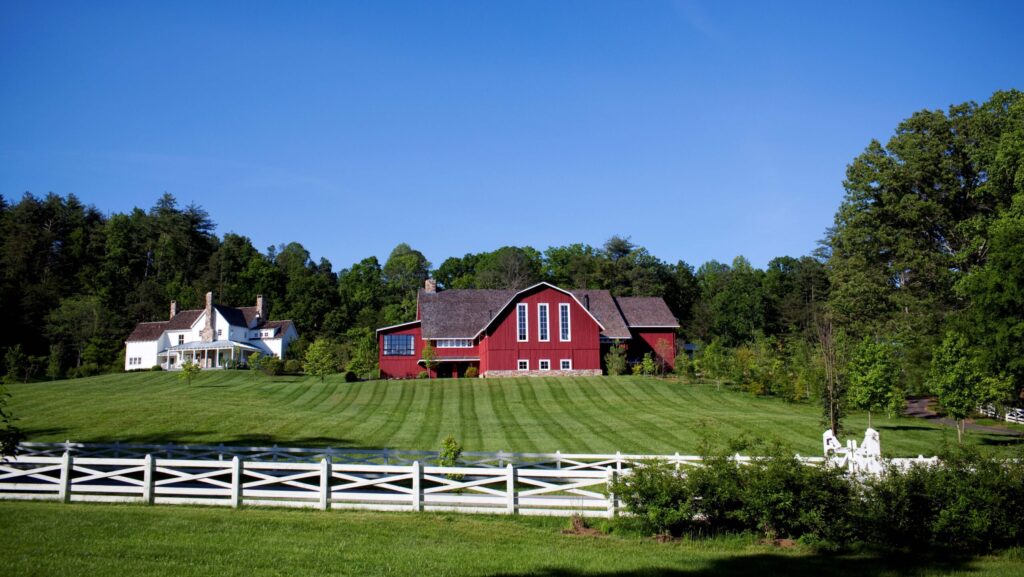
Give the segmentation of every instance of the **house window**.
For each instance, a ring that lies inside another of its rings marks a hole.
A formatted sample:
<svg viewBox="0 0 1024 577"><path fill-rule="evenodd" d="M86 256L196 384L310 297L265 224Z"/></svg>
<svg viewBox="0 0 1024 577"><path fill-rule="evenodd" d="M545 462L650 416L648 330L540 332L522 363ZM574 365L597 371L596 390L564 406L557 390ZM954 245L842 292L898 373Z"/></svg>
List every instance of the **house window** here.
<svg viewBox="0 0 1024 577"><path fill-rule="evenodd" d="M414 335L384 335L383 339L384 345L383 355L387 356L411 356L415 354L414 339Z"/></svg>
<svg viewBox="0 0 1024 577"><path fill-rule="evenodd" d="M435 348L472 348L473 344L471 339L439 339L435 341Z"/></svg>
<svg viewBox="0 0 1024 577"><path fill-rule="evenodd" d="M548 307L548 303L537 304L538 308L538 341L545 342L549 341L549 328Z"/></svg>
<svg viewBox="0 0 1024 577"><path fill-rule="evenodd" d="M527 360L518 360L517 368L521 371L529 370L529 361Z"/></svg>
<svg viewBox="0 0 1024 577"><path fill-rule="evenodd" d="M528 311L528 306L524 303L517 304L517 324L518 328L517 341L524 342L528 340L528 321L527 317Z"/></svg>
<svg viewBox="0 0 1024 577"><path fill-rule="evenodd" d="M222 336L222 329L217 329L217 336L220 337Z"/></svg>
<svg viewBox="0 0 1024 577"><path fill-rule="evenodd" d="M572 370L572 360L570 359L562 359L560 362L560 370Z"/></svg>
<svg viewBox="0 0 1024 577"><path fill-rule="evenodd" d="M571 340L570 308L569 304L565 303L561 303L559 306L560 326L560 341L567 342Z"/></svg>
<svg viewBox="0 0 1024 577"><path fill-rule="evenodd" d="M180 345L184 344L184 336L185 335L181 334L179 335L178 336L178 345Z"/></svg>
<svg viewBox="0 0 1024 577"><path fill-rule="evenodd" d="M550 360L546 359L543 359L539 360L539 370L544 371L546 371L550 370Z"/></svg>

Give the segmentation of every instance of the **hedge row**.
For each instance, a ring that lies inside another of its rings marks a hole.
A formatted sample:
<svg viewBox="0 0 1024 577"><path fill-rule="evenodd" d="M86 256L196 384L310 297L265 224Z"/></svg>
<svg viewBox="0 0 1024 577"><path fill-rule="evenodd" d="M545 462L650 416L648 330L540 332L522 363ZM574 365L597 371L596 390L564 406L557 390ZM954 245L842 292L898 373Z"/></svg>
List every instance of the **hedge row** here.
<svg viewBox="0 0 1024 577"><path fill-rule="evenodd" d="M937 466L915 465L904 471L890 466L881 477L854 479L838 468L801 465L796 459L776 453L744 466L723 455L705 457L705 466L680 472L664 461L647 462L611 487L634 516L623 518L622 523L636 524L649 533L698 536L724 533L757 532L768 538L793 538L831 551L864 544L915 551L981 552L1024 544L1024 463L1020 460L1000 460L982 456L973 451L961 450L943 457Z"/></svg>

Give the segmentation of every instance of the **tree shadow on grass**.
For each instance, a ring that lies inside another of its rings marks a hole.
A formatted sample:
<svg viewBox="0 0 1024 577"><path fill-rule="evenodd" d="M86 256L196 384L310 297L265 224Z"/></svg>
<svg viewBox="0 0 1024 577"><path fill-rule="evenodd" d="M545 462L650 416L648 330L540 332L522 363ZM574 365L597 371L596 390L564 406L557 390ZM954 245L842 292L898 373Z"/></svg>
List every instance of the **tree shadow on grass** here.
<svg viewBox="0 0 1024 577"><path fill-rule="evenodd" d="M754 575L761 577L783 576L788 577L878 577L892 575L909 576L943 574L952 572L967 573L978 570L973 560L956 558L943 559L906 555L874 555L852 556L814 555L794 556L764 553L753 555L738 555L712 561L697 569L685 570L668 567L647 567L635 570L590 572L564 567L550 567L524 573L496 573L491 577L523 577L527 575L546 577L743 577Z"/></svg>
<svg viewBox="0 0 1024 577"><path fill-rule="evenodd" d="M281 447L326 447L350 449L370 449L370 447L355 446L350 439L331 436L312 436L292 437L270 434L253 434L218 437L216 431L178 430L147 434L127 434L116 437L100 436L83 439L70 439L75 442L110 444L117 443L143 445L202 445L209 446L222 444L226 446L265 446L277 445Z"/></svg>

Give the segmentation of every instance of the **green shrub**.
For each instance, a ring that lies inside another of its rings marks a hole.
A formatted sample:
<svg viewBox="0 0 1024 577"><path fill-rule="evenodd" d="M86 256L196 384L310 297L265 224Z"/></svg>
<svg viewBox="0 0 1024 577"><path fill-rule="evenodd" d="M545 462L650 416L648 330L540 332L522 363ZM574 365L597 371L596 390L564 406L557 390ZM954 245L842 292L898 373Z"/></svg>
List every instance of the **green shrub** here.
<svg viewBox="0 0 1024 577"><path fill-rule="evenodd" d="M346 371L344 374L344 381L349 383L358 381L358 377L355 372L351 371Z"/></svg>
<svg viewBox="0 0 1024 577"><path fill-rule="evenodd" d="M919 550L936 549L964 552L982 552L1021 544L1024 540L1024 518L1020 515L1024 507L1024 465L1019 460L1009 461L982 456L972 449L959 449L954 453L943 455L940 464L933 466L915 465L904 471L891 468L881 477L868 481L866 488L864 524L868 535L880 545Z"/></svg>
<svg viewBox="0 0 1024 577"><path fill-rule="evenodd" d="M478 378L478 371L477 367L472 366L467 368L464 374L465 378Z"/></svg>
<svg viewBox="0 0 1024 577"><path fill-rule="evenodd" d="M417 379L428 379L429 375L428 371L425 370L418 372Z"/></svg>
<svg viewBox="0 0 1024 577"><path fill-rule="evenodd" d="M635 376L638 376L643 374L643 366L639 363L638 363L631 366L631 374Z"/></svg>
<svg viewBox="0 0 1024 577"><path fill-rule="evenodd" d="M658 371L658 366L651 353L645 353L640 364L642 374L649 376L655 375Z"/></svg>
<svg viewBox="0 0 1024 577"><path fill-rule="evenodd" d="M272 356L266 356L259 359L259 369L265 374L269 376L276 376L281 375L284 369L284 364L279 357Z"/></svg>
<svg viewBox="0 0 1024 577"><path fill-rule="evenodd" d="M162 366L158 364L159 365L153 365L150 370L153 371L162 371L164 370Z"/></svg>
<svg viewBox="0 0 1024 577"><path fill-rule="evenodd" d="M615 376L625 374L627 369L627 364L625 351L625 347L617 339L610 347L604 358L607 374L610 376Z"/></svg>
<svg viewBox="0 0 1024 577"><path fill-rule="evenodd" d="M442 445L438 455L438 465L444 467L455 467L459 465L463 449L462 445L452 435L448 435L442 442ZM446 477L452 480L461 480L464 476L460 474L448 474Z"/></svg>
<svg viewBox="0 0 1024 577"><path fill-rule="evenodd" d="M691 529L696 512L694 508L694 494L686 478L677 472L674 465L662 460L649 460L632 469L629 474L618 479L611 485L611 490L634 516L631 520L626 518L625 523L638 523L642 529L650 533L679 535Z"/></svg>
<svg viewBox="0 0 1024 577"><path fill-rule="evenodd" d="M284 362L283 371L285 374L296 375L302 373L303 369L302 362L296 359L289 359Z"/></svg>

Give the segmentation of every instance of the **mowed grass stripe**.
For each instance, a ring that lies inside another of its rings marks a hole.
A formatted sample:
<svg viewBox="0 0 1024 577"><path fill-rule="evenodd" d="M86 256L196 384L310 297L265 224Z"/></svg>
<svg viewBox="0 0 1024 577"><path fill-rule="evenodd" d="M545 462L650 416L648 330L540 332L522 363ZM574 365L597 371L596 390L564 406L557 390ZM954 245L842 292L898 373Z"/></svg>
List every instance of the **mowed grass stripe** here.
<svg viewBox="0 0 1024 577"><path fill-rule="evenodd" d="M388 383L388 387L398 390L398 399L395 405L385 413L385 421L367 437L369 444L377 446L385 446L395 435L405 421L410 412L415 393L412 389L413 385L402 382L397 381Z"/></svg>
<svg viewBox="0 0 1024 577"><path fill-rule="evenodd" d="M570 452L581 452L598 451L603 442L610 446L615 442L606 436L596 427L591 419L581 418L576 411L576 405L569 401L568 395L564 389L562 379L552 378L544 383L548 386L543 387L542 393L537 396L550 407L549 411L557 411L560 420L568 430L572 432L572 437L557 440L561 442L559 450Z"/></svg>
<svg viewBox="0 0 1024 577"><path fill-rule="evenodd" d="M541 402L536 389L542 386L546 388L551 385L539 379L530 379L520 387L524 402L534 412L538 415L539 421L546 435L546 441L549 443L561 440L573 446L579 446L584 452L591 452L590 445L582 438L577 437L562 425L562 420L552 415L543 402Z"/></svg>
<svg viewBox="0 0 1024 577"><path fill-rule="evenodd" d="M11 410L32 441L58 441L149 443L225 443L437 449L443 434L454 433L468 450L483 451L668 452L695 453L705 436L725 440L744 434L761 439L778 438L803 455L821 454L820 409L816 403L788 403L778 398L760 398L725 387L684 384L674 380L627 376L582 378L478 379L344 383L342 376L331 376L322 385L316 377L268 377L244 371L202 371L190 387L176 373L156 372L109 375L75 380L8 385ZM923 419L875 419L885 454L896 456L932 455L956 438L953 429ZM988 451L1009 456L1024 445L1023 439L969 431L965 441ZM860 438L867 420L862 412L846 417L847 438Z"/></svg>
<svg viewBox="0 0 1024 577"><path fill-rule="evenodd" d="M499 420L500 425L509 441L510 447L501 447L500 450L524 452L533 452L538 450L536 446L518 421L514 407L508 401L508 392L510 380L504 379L498 379L495 387L492 392L493 396L495 413Z"/></svg>
<svg viewBox="0 0 1024 577"><path fill-rule="evenodd" d="M429 387L424 386L418 381L412 381L407 384L413 392L413 399L409 411L404 417L404 422L398 430L393 440L385 444L386 447L401 448L432 449L428 447L415 445L415 440L423 428L428 418L428 410L431 392Z"/></svg>
<svg viewBox="0 0 1024 577"><path fill-rule="evenodd" d="M368 443L375 443L376 433L379 429L387 424L388 417L395 409L401 399L401 389L394 386L389 382L382 382L374 384L380 389L380 397L373 401L373 411L366 415L362 421L354 424L353 435L366 439Z"/></svg>
<svg viewBox="0 0 1024 577"><path fill-rule="evenodd" d="M641 392L631 383L627 386L613 381L602 387L593 387L605 402L605 406L634 406L642 408L644 415L639 419L640 423L633 424L654 425L658 433L655 437L661 445L651 445L659 452L674 452L679 445L681 440L676 433L677 422L673 415L678 416L680 412L665 402L660 403L649 395ZM645 430L651 429L645 426Z"/></svg>
<svg viewBox="0 0 1024 577"><path fill-rule="evenodd" d="M642 446L655 447L664 446L664 438L653 434L649 433L647 427L642 427L645 417L626 419L622 418L621 413L615 406L607 403L599 391L602 387L607 389L608 383L603 383L588 387L586 382L579 383L577 378L573 378L581 385L579 389L583 397L592 404L606 422L615 424L614 430L619 431L619 442L614 450L625 452L638 452ZM644 443L637 443L638 438L642 438Z"/></svg>
<svg viewBox="0 0 1024 577"><path fill-rule="evenodd" d="M586 427L599 442L591 441L590 446L597 452L604 452L615 451L614 447L620 445L622 439L593 409L593 404L582 402L585 400L579 390L580 386L574 379L560 378L552 381L553 390L557 389L561 392L555 398L561 408L578 422L584 423ZM570 440L565 440L563 451L572 452L582 452L582 447L570 444Z"/></svg>
<svg viewBox="0 0 1024 577"><path fill-rule="evenodd" d="M483 442L481 431L481 425L476 410L475 392L476 387L474 382L470 381L465 383L460 382L459 391L460 420L459 425L459 438L464 447L467 444L471 446L482 446Z"/></svg>

